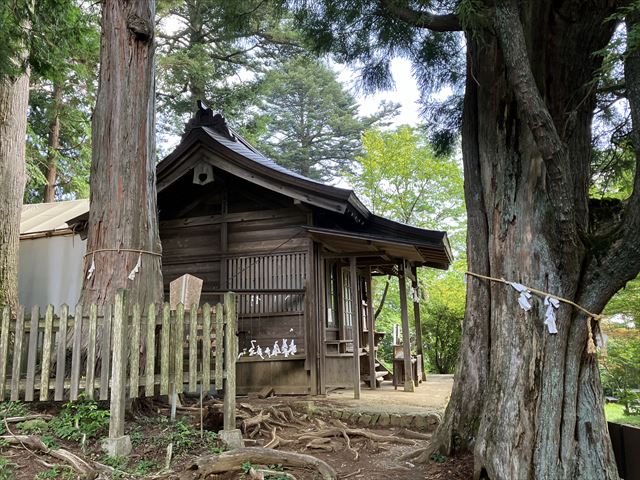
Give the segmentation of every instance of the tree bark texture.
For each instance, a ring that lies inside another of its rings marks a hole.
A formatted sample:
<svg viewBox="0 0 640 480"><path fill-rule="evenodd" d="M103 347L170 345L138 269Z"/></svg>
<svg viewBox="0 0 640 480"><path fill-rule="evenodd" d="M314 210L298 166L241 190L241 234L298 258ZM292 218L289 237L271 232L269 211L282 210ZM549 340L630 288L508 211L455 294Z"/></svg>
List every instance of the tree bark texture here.
<svg viewBox="0 0 640 480"><path fill-rule="evenodd" d="M56 83L53 88L52 103L52 114L48 138L47 169L46 178L47 176L47 183L44 188L44 193L43 198L45 203L55 202L55 192L57 177L57 151L60 146L60 117L59 113L62 102L62 88L60 84Z"/></svg>
<svg viewBox="0 0 640 480"><path fill-rule="evenodd" d="M0 279L0 305L9 305L16 308L18 304L18 259L21 211L26 179L25 164L26 131L29 90L29 70L15 78L0 78L0 220Z"/></svg>
<svg viewBox="0 0 640 480"><path fill-rule="evenodd" d="M473 272L514 281L572 300L598 314L613 294L640 271L638 207L639 181L619 224L603 233L589 222L588 190L591 153L591 124L595 100L594 76L603 58L593 53L606 46L616 25L606 20L613 12L611 2L590 1L587 15L576 2L521 4L497 0L493 32L478 37L467 34L468 70L463 117L463 155L468 216L468 269ZM443 421L433 444L448 453L470 449L474 452L475 477L497 479L614 479L618 476L602 406L603 400L596 357L587 353L587 317L563 302L557 312L558 334L547 333L542 299L532 298L533 309L526 313L518 306L517 291L506 285L468 276L466 309L460 357L453 392Z"/></svg>
<svg viewBox="0 0 640 480"><path fill-rule="evenodd" d="M90 214L82 300L85 304L95 302L100 305L113 301L116 291L121 288L128 290L129 303L139 302L142 308L162 301L163 289L161 270L161 257L147 253L108 251L96 251L102 249L129 249L161 253L158 223L155 180L154 59L154 0L104 0L103 5L99 89L93 119ZM128 277L141 256L141 268L132 281ZM87 279L92 260L96 266L91 278Z"/></svg>

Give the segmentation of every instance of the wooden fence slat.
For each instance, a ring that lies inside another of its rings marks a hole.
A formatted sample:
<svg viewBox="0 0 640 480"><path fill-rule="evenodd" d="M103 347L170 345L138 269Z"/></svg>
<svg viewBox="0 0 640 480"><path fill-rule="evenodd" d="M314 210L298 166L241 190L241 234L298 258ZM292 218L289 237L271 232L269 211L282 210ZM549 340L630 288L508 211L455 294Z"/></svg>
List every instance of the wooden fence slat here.
<svg viewBox="0 0 640 480"><path fill-rule="evenodd" d="M202 342L202 368L203 372L202 377L202 390L204 394L209 391L211 384L210 371L211 349L211 306L206 302L202 307L203 317Z"/></svg>
<svg viewBox="0 0 640 480"><path fill-rule="evenodd" d="M54 397L54 401L61 401L64 397L64 390L66 351L68 316L69 310L68 305L64 304L60 306L58 338L56 362L56 373Z"/></svg>
<svg viewBox="0 0 640 480"><path fill-rule="evenodd" d="M109 439L118 439L124 435L126 380L127 354L126 340L128 321L128 311L125 291L121 289L117 292L114 304L113 315L113 347L112 380L110 402L109 435Z"/></svg>
<svg viewBox="0 0 640 480"><path fill-rule="evenodd" d="M21 374L22 354L22 348L24 333L24 307L20 306L18 312L16 322L12 370L11 383L11 401L19 401L19 387Z"/></svg>
<svg viewBox="0 0 640 480"><path fill-rule="evenodd" d="M39 319L39 305L32 306L31 314L28 351L27 364L27 371L25 387L25 401L34 401L34 392L35 376L37 353L37 342Z"/></svg>
<svg viewBox="0 0 640 480"><path fill-rule="evenodd" d="M154 397L154 373L155 345L155 332L156 306L153 304L149 304L146 329L145 358L146 359L145 370L146 379L145 382L145 397Z"/></svg>
<svg viewBox="0 0 640 480"><path fill-rule="evenodd" d="M238 352L238 339L236 335L237 326L236 303L236 299L234 295L227 292L224 296L224 313L226 317L224 357L226 375L226 379L224 387L224 407L223 418L224 430L234 430L236 427L236 363Z"/></svg>
<svg viewBox="0 0 640 480"><path fill-rule="evenodd" d="M160 395L167 395L169 392L169 381L170 349L170 305L165 302L163 310L162 322L161 339L161 374Z"/></svg>
<svg viewBox="0 0 640 480"><path fill-rule="evenodd" d="M175 391L177 393L183 393L183 377L184 379L183 371L184 367L183 362L184 348L183 350L184 332L184 305L181 303L177 305L176 314L174 341L174 363L175 369L174 373Z"/></svg>
<svg viewBox="0 0 640 480"><path fill-rule="evenodd" d="M215 310L216 316L215 339L215 386L217 390L221 390L223 386L222 384L223 380L224 344L224 311L222 303L218 303Z"/></svg>
<svg viewBox="0 0 640 480"><path fill-rule="evenodd" d="M80 371L80 367L82 352L82 333L83 313L82 304L77 304L75 310L74 324L73 345L72 353L71 374L70 399L73 401L77 400L79 391Z"/></svg>
<svg viewBox="0 0 640 480"><path fill-rule="evenodd" d="M131 329L131 339L129 351L130 367L130 381L129 398L138 398L139 376L140 342L140 327L141 311L139 303L135 303L133 306L133 311Z"/></svg>
<svg viewBox="0 0 640 480"><path fill-rule="evenodd" d="M197 367L198 363L197 340L197 331L198 313L197 315L198 306L194 303L191 307L189 318L189 391L194 393L197 389Z"/></svg>
<svg viewBox="0 0 640 480"><path fill-rule="evenodd" d="M50 373L52 334L53 318L54 312L53 305L49 304L47 307L45 315L45 322L43 342L41 375L40 390L40 395L39 397L40 401L47 401L49 392Z"/></svg>
<svg viewBox="0 0 640 480"><path fill-rule="evenodd" d="M109 400L109 386L111 350L111 336L112 314L112 307L110 303L105 307L103 324L101 334L101 368L100 389L99 400Z"/></svg>
<svg viewBox="0 0 640 480"><path fill-rule="evenodd" d="M90 399L94 399L95 375L95 371L96 357L95 359L96 343L97 317L97 306L94 302L90 307L88 332L87 347L86 383L85 390L86 395Z"/></svg>
<svg viewBox="0 0 640 480"><path fill-rule="evenodd" d="M5 393L5 382L7 367L8 356L9 336L10 306L4 306L2 313L2 318L0 338L0 401L4 401Z"/></svg>

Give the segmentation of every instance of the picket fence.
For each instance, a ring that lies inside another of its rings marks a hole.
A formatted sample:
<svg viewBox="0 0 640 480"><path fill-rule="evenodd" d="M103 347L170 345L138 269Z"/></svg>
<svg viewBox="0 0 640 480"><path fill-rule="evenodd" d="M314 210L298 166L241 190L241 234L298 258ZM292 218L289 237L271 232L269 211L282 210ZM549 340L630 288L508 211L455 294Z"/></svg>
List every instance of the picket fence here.
<svg viewBox="0 0 640 480"><path fill-rule="evenodd" d="M187 392L210 391L212 384L220 391L230 369L225 368L225 350L232 354L237 350L235 300L232 294L225 295L225 304L193 306L187 311L181 303L174 311L165 303L158 313L152 305L143 316L141 306L135 303L128 309L124 292L120 292L112 305L99 309L95 304L88 306L78 305L72 316L65 304L56 312L50 304L41 318L38 306L32 308L30 317L21 306L15 313L7 307L3 309L0 324L0 400L45 401L76 400L81 393L92 399L106 400L110 399L110 388L124 389L127 398L169 394L171 384L175 384L177 393ZM235 365L235 357L228 356L227 362ZM114 376L119 384L114 386ZM233 383L235 395L235 377Z"/></svg>

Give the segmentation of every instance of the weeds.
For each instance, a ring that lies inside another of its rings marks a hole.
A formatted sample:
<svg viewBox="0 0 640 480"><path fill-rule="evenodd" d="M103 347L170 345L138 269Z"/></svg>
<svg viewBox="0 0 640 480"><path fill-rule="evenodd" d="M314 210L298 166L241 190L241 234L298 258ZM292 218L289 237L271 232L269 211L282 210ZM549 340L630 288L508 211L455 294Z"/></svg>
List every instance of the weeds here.
<svg viewBox="0 0 640 480"><path fill-rule="evenodd" d="M95 438L108 428L109 420L109 411L105 409L100 409L95 401L87 399L84 395L80 395L78 401L66 403L58 416L50 421L49 425L52 431L58 438L76 441L80 441L84 435L88 439Z"/></svg>

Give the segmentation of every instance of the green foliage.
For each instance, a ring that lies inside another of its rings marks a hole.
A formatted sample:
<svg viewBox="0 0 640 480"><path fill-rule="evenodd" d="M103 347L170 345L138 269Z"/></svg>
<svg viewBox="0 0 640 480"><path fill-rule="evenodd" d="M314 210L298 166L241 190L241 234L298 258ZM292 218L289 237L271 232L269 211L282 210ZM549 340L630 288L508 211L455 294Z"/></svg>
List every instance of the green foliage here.
<svg viewBox="0 0 640 480"><path fill-rule="evenodd" d="M35 435L40 436L49 430L48 424L45 420L41 419L34 419L23 422L17 424L16 427L20 433L27 435Z"/></svg>
<svg viewBox="0 0 640 480"><path fill-rule="evenodd" d="M64 480L74 480L77 476L75 472L72 468L60 465L54 465L51 469L38 473L35 478L37 480L51 479Z"/></svg>
<svg viewBox="0 0 640 480"><path fill-rule="evenodd" d="M435 453L430 456L431 460L436 462L438 463L442 463L446 462L447 458L448 457L438 452Z"/></svg>
<svg viewBox="0 0 640 480"><path fill-rule="evenodd" d="M0 458L0 480L10 480L14 478L13 473L10 467L12 465L11 464L8 459L1 457Z"/></svg>
<svg viewBox="0 0 640 480"><path fill-rule="evenodd" d="M422 315L422 326L424 349L430 372L438 373L454 373L460 346L462 322L464 318L466 289L461 275L456 272L448 272L438 276L426 285L425 289L428 293L429 299L421 305Z"/></svg>
<svg viewBox="0 0 640 480"><path fill-rule="evenodd" d="M142 459L136 465L132 472L135 475L144 476L159 468L159 465L154 461Z"/></svg>
<svg viewBox="0 0 640 480"><path fill-rule="evenodd" d="M358 165L354 174L347 176L356 191L376 214L402 222L425 228L438 229L447 229L459 249L463 249L466 218L464 206L463 179L461 168L450 156L435 156L432 148L417 131L406 125L392 131L368 130L363 137L364 154L357 158Z"/></svg>
<svg viewBox="0 0 640 480"><path fill-rule="evenodd" d="M99 408L96 402L88 399L84 396L80 396L79 401L66 403L58 416L49 422L49 426L51 430L58 438L77 441L81 441L84 435L88 439L95 438L102 434L108 427L109 421L109 410Z"/></svg>
<svg viewBox="0 0 640 480"><path fill-rule="evenodd" d="M640 277L635 277L637 278L629 282L628 282L626 286L615 294L607 304L604 311L604 315L612 316L618 314L622 314L635 322L636 327L640 327Z"/></svg>
<svg viewBox="0 0 640 480"><path fill-rule="evenodd" d="M640 389L640 335L626 335L614 336L615 332L611 332L607 344L607 356L600 359L600 366L603 388L606 394L619 398L620 403L624 406L626 413L630 414L630 406L640 402L640 395L635 390Z"/></svg>
<svg viewBox="0 0 640 480"><path fill-rule="evenodd" d="M423 15L439 12L454 12L459 2L446 0L432 4L428 2L411 2L404 0L389 2L375 2L364 0L355 0L348 2L336 0L299 0L294 2L297 23L315 50L320 53L331 53L338 62L358 67L363 90L367 93L378 90L391 89L394 85L390 65L393 58L406 58L412 62L414 76L420 87L422 104L429 124L428 132L440 151L450 151L455 145L460 125L465 75L465 50L461 32L438 32L412 26L410 21L402 21L388 11L389 5L407 10L412 20L419 21Z"/></svg>
<svg viewBox="0 0 640 480"><path fill-rule="evenodd" d="M625 414L624 407L623 405L616 403L607 403L604 407L606 419L610 422L632 425L640 427L640 415L629 415Z"/></svg>
<svg viewBox="0 0 640 480"><path fill-rule="evenodd" d="M0 403L0 435L6 433L5 423L4 423L3 419L11 417L24 416L28 414L28 410L23 403L10 401L11 402L4 402Z"/></svg>
<svg viewBox="0 0 640 480"><path fill-rule="evenodd" d="M174 423L169 425L162 435L154 437L153 441L157 446L165 447L173 442L173 450L176 454L183 453L199 446L203 446L214 453L218 453L217 450L221 451L217 435L215 432L207 431L204 432L204 438L200 440L200 432L192 427L186 420L179 420Z"/></svg>
<svg viewBox="0 0 640 480"><path fill-rule="evenodd" d="M173 0L159 0L157 4L157 13L160 20L157 34L158 46L158 126L161 139L167 140L173 135L182 133L184 122L194 113L196 100L206 100L213 109L224 113L228 118L240 121L255 95L255 89L262 72L269 67L275 58L282 58L300 50L296 33L292 31L284 9L279 7L278 2L221 0L194 0L190 2L180 2Z"/></svg>
<svg viewBox="0 0 640 480"><path fill-rule="evenodd" d="M259 149L280 164L307 177L326 180L350 169L352 161L361 150L360 136L369 125L394 112L396 107L387 105L381 114L365 119L358 118L358 108L355 100L337 79L336 73L318 61L309 57L301 56L285 62L278 68L267 73L257 93L257 112L244 130L250 140L254 141Z"/></svg>

